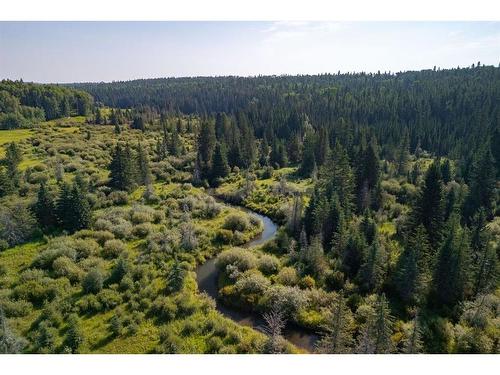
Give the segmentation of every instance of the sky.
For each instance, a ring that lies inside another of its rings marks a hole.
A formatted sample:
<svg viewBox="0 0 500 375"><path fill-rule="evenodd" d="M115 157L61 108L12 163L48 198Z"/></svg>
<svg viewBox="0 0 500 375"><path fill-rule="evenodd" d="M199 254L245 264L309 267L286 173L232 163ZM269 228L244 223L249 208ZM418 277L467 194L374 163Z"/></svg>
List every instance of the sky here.
<svg viewBox="0 0 500 375"><path fill-rule="evenodd" d="M347 72L394 72L423 69L464 67L480 61L483 65L500 65L500 22L262 22L213 22L0 22L0 79L20 79L42 83L105 82L145 78L195 76L309 74Z"/></svg>

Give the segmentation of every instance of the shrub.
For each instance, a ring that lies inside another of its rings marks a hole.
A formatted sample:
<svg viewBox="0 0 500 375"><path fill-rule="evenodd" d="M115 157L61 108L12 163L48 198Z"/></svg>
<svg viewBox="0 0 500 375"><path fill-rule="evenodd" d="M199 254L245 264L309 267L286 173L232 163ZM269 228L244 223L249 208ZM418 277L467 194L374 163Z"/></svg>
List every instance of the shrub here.
<svg viewBox="0 0 500 375"><path fill-rule="evenodd" d="M94 239L102 246L105 242L109 240L114 239L114 235L111 232L107 231L98 231L86 230L82 230L74 234L75 239L76 238L89 238L89 237Z"/></svg>
<svg viewBox="0 0 500 375"><path fill-rule="evenodd" d="M221 348L223 347L223 344L222 339L216 336L211 336L207 341L207 352L210 353L218 353Z"/></svg>
<svg viewBox="0 0 500 375"><path fill-rule="evenodd" d="M32 312L33 307L31 303L27 301L22 299L13 301L8 299L6 300L0 300L0 306L3 310L6 316L10 318L17 317L23 317L28 315Z"/></svg>
<svg viewBox="0 0 500 375"><path fill-rule="evenodd" d="M263 298L263 304L266 309L269 310L274 307L279 308L285 315L287 317L294 319L299 310L305 306L307 302L307 298L302 290L296 287L291 287L279 285L274 285L267 289Z"/></svg>
<svg viewBox="0 0 500 375"><path fill-rule="evenodd" d="M83 296L76 304L80 312L84 314L90 314L99 312L102 310L102 306L95 295L91 294L89 295Z"/></svg>
<svg viewBox="0 0 500 375"><path fill-rule="evenodd" d="M233 243L233 232L229 230L225 229L218 229L215 236L214 241L220 244L229 244Z"/></svg>
<svg viewBox="0 0 500 375"><path fill-rule="evenodd" d="M128 193L125 191L114 191L109 194L109 199L112 201L113 205L124 205L128 204Z"/></svg>
<svg viewBox="0 0 500 375"><path fill-rule="evenodd" d="M252 268L255 268L257 261L255 255L248 250L246 250L239 248L232 248L221 253L218 257L216 263L219 269L225 270L229 264L230 265L235 266L241 273Z"/></svg>
<svg viewBox="0 0 500 375"><path fill-rule="evenodd" d="M257 270L251 270L245 272L237 281L234 286L237 293L243 295L248 303L256 302L259 297L265 292L270 285L270 281L265 277ZM250 300L246 297L250 297Z"/></svg>
<svg viewBox="0 0 500 375"><path fill-rule="evenodd" d="M166 323L176 318L177 310L177 306L172 299L164 296L159 296L153 303L152 308L152 312L154 316L164 323Z"/></svg>
<svg viewBox="0 0 500 375"><path fill-rule="evenodd" d="M58 258L63 256L68 258L71 260L76 260L77 253L73 246L71 239L67 237L64 237L59 239L50 241L48 245L46 250L42 251L35 259L32 266L44 269L48 269L52 268L53 262Z"/></svg>
<svg viewBox="0 0 500 375"><path fill-rule="evenodd" d="M115 258L117 257L126 250L126 245L120 240L116 239L112 239L105 242L103 249L103 253L104 257L109 258Z"/></svg>
<svg viewBox="0 0 500 375"><path fill-rule="evenodd" d="M269 275L274 274L278 272L280 267L280 263L278 258L272 255L264 254L259 259L257 265L258 269L263 273L267 275Z"/></svg>
<svg viewBox="0 0 500 375"><path fill-rule="evenodd" d="M80 281L83 275L83 271L69 258L65 256L61 256L53 262L52 267L54 272L57 277L67 277L71 283L75 283Z"/></svg>
<svg viewBox="0 0 500 375"><path fill-rule="evenodd" d="M146 237L147 236L151 233L153 232L153 226L149 223L142 223L144 224L140 224L133 227L132 234L137 237L142 238Z"/></svg>
<svg viewBox="0 0 500 375"><path fill-rule="evenodd" d="M243 232L249 227L249 223L247 218L244 216L240 214L231 214L226 217L224 221L223 228L226 229L233 231L238 231Z"/></svg>
<svg viewBox="0 0 500 375"><path fill-rule="evenodd" d="M139 224L152 222L154 219L154 215L155 211L151 207L139 205L137 205L132 208L130 215L131 222L135 224Z"/></svg>
<svg viewBox="0 0 500 375"><path fill-rule="evenodd" d="M306 289L310 289L314 288L316 283L315 282L314 278L308 275L305 275L300 281L300 285L301 287Z"/></svg>
<svg viewBox="0 0 500 375"><path fill-rule="evenodd" d="M102 307L105 311L110 310L122 303L122 299L119 293L114 290L110 289L102 289L96 296Z"/></svg>
<svg viewBox="0 0 500 375"><path fill-rule="evenodd" d="M298 275L296 269L292 267L285 267L280 270L280 271L276 277L277 282L283 285L290 286L295 286L298 282Z"/></svg>
<svg viewBox="0 0 500 375"><path fill-rule="evenodd" d="M102 272L97 268L93 268L95 269L90 270L84 278L82 282L82 286L85 293L89 294L90 293L95 294L99 293L102 289L103 285L103 277Z"/></svg>
<svg viewBox="0 0 500 375"><path fill-rule="evenodd" d="M99 250L99 244L94 240L90 238L84 239L83 239L78 238L74 240L73 245L77 253L77 259L87 258L90 256L96 256Z"/></svg>

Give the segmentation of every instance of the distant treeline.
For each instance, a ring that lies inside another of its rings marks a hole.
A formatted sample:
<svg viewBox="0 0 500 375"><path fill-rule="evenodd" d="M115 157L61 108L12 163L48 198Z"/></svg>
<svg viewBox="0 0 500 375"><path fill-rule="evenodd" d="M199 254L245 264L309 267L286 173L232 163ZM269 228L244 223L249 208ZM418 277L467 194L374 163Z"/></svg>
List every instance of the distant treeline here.
<svg viewBox="0 0 500 375"><path fill-rule="evenodd" d="M56 85L46 85L30 83L25 83L21 81L14 81L4 80L0 82L0 129L12 129L32 126L39 122L74 115L87 115L91 111L93 103L93 97L86 92Z"/></svg>
<svg viewBox="0 0 500 375"><path fill-rule="evenodd" d="M343 144L349 143L349 138L356 137L367 130L375 135L383 147L393 148L401 139L408 128L411 150L419 147L439 155L445 155L460 158L470 150L487 141L500 125L500 68L491 66L482 66L478 63L475 67L444 70L437 69L393 74L382 73L330 74L307 76L210 77L150 79L107 83L85 83L71 85L93 95L96 100L112 107L131 108L148 107L157 112L179 112L187 114L212 115L221 111L233 116L243 113L248 119L258 139L265 137L270 141L276 137L286 143L307 130L306 124L316 130L325 128L332 139L339 138Z"/></svg>

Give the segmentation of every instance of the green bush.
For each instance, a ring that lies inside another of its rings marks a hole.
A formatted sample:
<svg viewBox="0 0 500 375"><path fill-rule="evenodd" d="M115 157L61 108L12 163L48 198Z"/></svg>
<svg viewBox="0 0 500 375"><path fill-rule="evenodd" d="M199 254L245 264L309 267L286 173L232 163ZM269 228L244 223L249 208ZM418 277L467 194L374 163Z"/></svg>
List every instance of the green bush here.
<svg viewBox="0 0 500 375"><path fill-rule="evenodd" d="M103 254L105 258L116 258L120 256L126 249L126 245L120 240L116 239L112 239L105 242L103 248Z"/></svg>
<svg viewBox="0 0 500 375"><path fill-rule="evenodd" d="M257 263L257 266L260 271L264 274L269 275L274 274L278 272L280 268L280 262L278 258L272 255L264 254L259 259Z"/></svg>
<svg viewBox="0 0 500 375"><path fill-rule="evenodd" d="M153 315L161 321L161 322L166 323L176 318L178 308L172 299L164 296L160 296L154 301L152 307L151 311Z"/></svg>
<svg viewBox="0 0 500 375"><path fill-rule="evenodd" d="M230 265L234 266L241 272L251 269L256 267L257 261L255 255L248 250L243 249L239 248L234 248L227 250L223 251L217 258L216 264L218 268L222 270L226 270L227 266Z"/></svg>
<svg viewBox="0 0 500 375"><path fill-rule="evenodd" d="M249 227L249 223L247 218L241 214L231 214L226 217L224 221L223 228L228 230L235 231L243 232Z"/></svg>
<svg viewBox="0 0 500 375"><path fill-rule="evenodd" d="M292 267L283 267L276 276L276 281L281 284L287 286L293 286L297 285L299 277L298 276L296 269Z"/></svg>
<svg viewBox="0 0 500 375"><path fill-rule="evenodd" d="M98 268L94 268L87 273L82 282L82 286L85 293L90 294L90 293L95 294L99 293L102 290L104 278L102 272Z"/></svg>

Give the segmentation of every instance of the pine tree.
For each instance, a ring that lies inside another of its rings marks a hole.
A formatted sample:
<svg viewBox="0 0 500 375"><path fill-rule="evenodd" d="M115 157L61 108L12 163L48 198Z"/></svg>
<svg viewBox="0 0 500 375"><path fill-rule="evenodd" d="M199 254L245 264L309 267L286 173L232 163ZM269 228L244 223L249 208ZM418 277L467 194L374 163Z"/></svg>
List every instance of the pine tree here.
<svg viewBox="0 0 500 375"><path fill-rule="evenodd" d="M170 138L168 144L168 151L171 155L176 156L176 157L181 155L182 143L179 133L177 129L177 126L173 126L171 131Z"/></svg>
<svg viewBox="0 0 500 375"><path fill-rule="evenodd" d="M152 178L151 171L149 165L149 159L147 151L143 148L141 143L138 141L137 150L137 156L136 161L138 174L137 172L137 181L139 185L147 185L152 182Z"/></svg>
<svg viewBox="0 0 500 375"><path fill-rule="evenodd" d="M444 200L443 185L440 170L439 161L435 161L428 169L425 176L425 181L415 209L416 221L424 226L427 232L430 244L433 249L435 249L440 245L444 223Z"/></svg>
<svg viewBox="0 0 500 375"><path fill-rule="evenodd" d="M75 183L72 189L71 194L71 199L70 203L71 207L71 219L68 225L71 232L72 232L86 228L90 225L91 217L91 209L88 201L85 195L77 184Z"/></svg>
<svg viewBox="0 0 500 375"><path fill-rule="evenodd" d="M484 145L475 156L472 168L470 180L470 193L465 205L466 217L470 219L476 213L480 207L484 208L488 218L492 218L494 214L496 194L496 177L495 160L494 160L489 146Z"/></svg>
<svg viewBox="0 0 500 375"><path fill-rule="evenodd" d="M12 142L7 145L6 150L6 155L4 161L6 168L7 177L10 179L12 185L16 187L19 185L20 176L20 172L18 167L22 160L22 152L19 147L15 142Z"/></svg>
<svg viewBox="0 0 500 375"><path fill-rule="evenodd" d="M323 328L325 333L318 342L318 350L320 353L341 354L350 353L354 343L353 334L354 320L351 312L342 293L336 297L329 313L327 321Z"/></svg>
<svg viewBox="0 0 500 375"><path fill-rule="evenodd" d="M146 128L144 118L141 116L137 116L133 119L132 128L133 129L141 130L143 132L145 132Z"/></svg>
<svg viewBox="0 0 500 375"><path fill-rule="evenodd" d="M430 259L430 251L425 228L420 224L409 236L407 245L404 248L397 262L395 273L395 281L394 285L400 296L405 303L419 303L424 295L430 278L430 271L429 267Z"/></svg>
<svg viewBox="0 0 500 375"><path fill-rule="evenodd" d="M495 286L498 279L500 269L497 255L491 240L491 234L487 227L486 212L482 207L472 220L471 237L471 265L474 277L473 282L474 294L486 293L491 291Z"/></svg>
<svg viewBox="0 0 500 375"><path fill-rule="evenodd" d="M385 280L387 261L387 255L385 250L378 240L374 240L372 244L368 247L363 255L363 262L359 271L358 276L361 287L366 291L372 292L380 291Z"/></svg>
<svg viewBox="0 0 500 375"><path fill-rule="evenodd" d="M216 139L214 127L212 123L204 120L201 124L201 128L198 137L197 145L198 149L198 157L200 162L200 166L201 174L203 179L208 178L210 174L212 166L212 159L216 143Z"/></svg>
<svg viewBox="0 0 500 375"><path fill-rule="evenodd" d="M305 135L304 148L303 152L302 161L298 172L301 176L305 178L310 177L314 169L316 164L315 153L315 135L311 132Z"/></svg>
<svg viewBox="0 0 500 375"><path fill-rule="evenodd" d="M184 269L181 266L176 256L175 255L173 264L169 271L167 275L167 287L170 292L173 293L177 292L181 290L183 285L185 273Z"/></svg>
<svg viewBox="0 0 500 375"><path fill-rule="evenodd" d="M348 155L346 151L338 141L329 156L327 162L320 172L320 186L322 185L328 196L337 195L345 214L348 216L352 212L353 206L354 191L355 185L354 175L350 164Z"/></svg>
<svg viewBox="0 0 500 375"><path fill-rule="evenodd" d="M99 108L96 108L95 113L95 118L94 120L95 124L101 124L103 123L103 119L102 114Z"/></svg>
<svg viewBox="0 0 500 375"><path fill-rule="evenodd" d="M399 147L397 161L398 174L401 176L406 176L408 172L410 155L409 150L410 144L409 133L407 128L405 128Z"/></svg>
<svg viewBox="0 0 500 375"><path fill-rule="evenodd" d="M403 353L408 354L414 354L421 353L423 345L421 337L422 337L422 332L420 326L420 318L418 312L417 313L411 324L408 336L405 340L403 348Z"/></svg>
<svg viewBox="0 0 500 375"><path fill-rule="evenodd" d="M10 194L14 192L15 188L15 187L12 180L11 179L8 175L6 168L4 168L0 166L0 197L3 197Z"/></svg>
<svg viewBox="0 0 500 375"><path fill-rule="evenodd" d="M113 155L112 160L109 166L110 176L110 186L115 189L129 191L133 188L134 177L131 154L130 150L128 147L124 150L120 144L118 143L115 148Z"/></svg>
<svg viewBox="0 0 500 375"><path fill-rule="evenodd" d="M366 319L365 323L361 326L358 338L357 353L368 354L386 354L394 352L394 345L391 339L394 318L391 315L387 300L386 299L384 294L378 295L373 307Z"/></svg>
<svg viewBox="0 0 500 375"><path fill-rule="evenodd" d="M230 170L227 160L226 152L226 148L223 143L217 142L214 153L212 165L212 170L211 177L213 182L217 181L217 179L226 177L229 174Z"/></svg>
<svg viewBox="0 0 500 375"><path fill-rule="evenodd" d="M56 214L58 222L61 228L71 233L73 228L72 222L73 218L72 195L71 186L67 183L62 183L57 201L56 202Z"/></svg>
<svg viewBox="0 0 500 375"><path fill-rule="evenodd" d="M54 227L57 221L57 217L55 211L56 209L54 200L47 188L46 184L43 181L40 185L39 190L37 196L37 200L33 206L33 210L36 217L40 226L44 230L49 230Z"/></svg>
<svg viewBox="0 0 500 375"><path fill-rule="evenodd" d="M458 215L453 215L450 219L446 229L447 233L439 252L432 282L432 293L433 301L439 306L444 306L451 308L464 299L470 294L470 260L469 237L467 231L460 226Z"/></svg>

